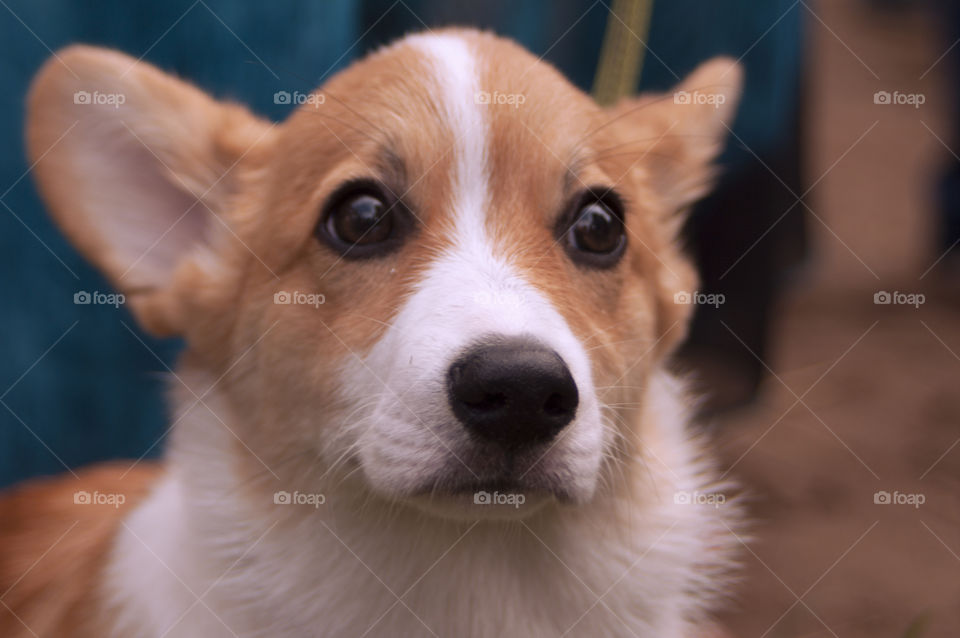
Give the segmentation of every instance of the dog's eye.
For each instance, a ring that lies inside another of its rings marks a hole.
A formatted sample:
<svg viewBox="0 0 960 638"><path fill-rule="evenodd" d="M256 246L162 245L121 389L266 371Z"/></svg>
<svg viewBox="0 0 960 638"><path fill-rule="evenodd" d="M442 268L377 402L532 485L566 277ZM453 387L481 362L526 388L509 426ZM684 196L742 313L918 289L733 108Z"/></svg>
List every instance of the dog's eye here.
<svg viewBox="0 0 960 638"><path fill-rule="evenodd" d="M606 199L596 197L589 193L581 199L566 233L565 242L571 257L583 264L596 267L608 267L614 265L623 254L626 242L625 228L619 200L612 198Z"/></svg>
<svg viewBox="0 0 960 638"><path fill-rule="evenodd" d="M390 236L392 228L392 220L383 201L378 198L368 194L361 194L348 198L337 206L331 213L329 219L330 230L343 242L355 245L366 245L384 241Z"/></svg>
<svg viewBox="0 0 960 638"><path fill-rule="evenodd" d="M346 185L331 197L317 228L317 236L349 258L363 258L381 255L399 244L401 225L399 218L400 204L387 199L375 185L365 182Z"/></svg>

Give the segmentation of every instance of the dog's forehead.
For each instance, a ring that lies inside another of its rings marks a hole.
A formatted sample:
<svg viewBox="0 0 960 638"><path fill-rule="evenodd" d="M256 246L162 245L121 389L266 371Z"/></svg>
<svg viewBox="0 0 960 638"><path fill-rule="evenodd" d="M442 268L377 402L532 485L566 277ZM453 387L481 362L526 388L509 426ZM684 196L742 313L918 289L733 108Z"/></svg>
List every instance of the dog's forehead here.
<svg viewBox="0 0 960 638"><path fill-rule="evenodd" d="M474 31L446 30L438 32L412 35L357 62L320 89L329 98L320 106L304 103L296 117L322 138L339 161L358 165L359 172L376 167L387 158L406 172L402 187L429 193L431 198L456 199L448 209L484 209L493 214L505 207L516 209L525 195L531 207L555 206L558 201L542 201L543 194L561 199L565 184L584 181L570 176L582 168L578 156L589 148L580 142L584 133L597 122L601 110L554 69L511 41ZM291 141L302 145L309 136L299 135Z"/></svg>
<svg viewBox="0 0 960 638"><path fill-rule="evenodd" d="M564 142L572 142L578 126L588 125L597 115L598 110L593 102L573 86L553 68L513 42L487 34L454 30L431 34L418 34L401 40L395 53L415 55L421 71L417 78L435 114L442 120L458 140L467 139L476 147L479 141L469 139L481 133L487 138L486 152L491 155L496 146L512 139L525 141L524 147L537 151L565 153ZM564 154L559 158L565 161L571 159Z"/></svg>
<svg viewBox="0 0 960 638"><path fill-rule="evenodd" d="M438 32L411 35L372 54L346 68L318 90L327 98L319 106L315 101L305 100L299 114L328 116L318 129L337 128L331 115L402 146L406 138L415 138L420 145L428 137L447 146L482 135L490 139L486 152L502 138L523 139L527 148L563 153L563 142L570 142L600 114L594 102L568 82L559 72L515 43L492 35L468 30L445 30Z"/></svg>

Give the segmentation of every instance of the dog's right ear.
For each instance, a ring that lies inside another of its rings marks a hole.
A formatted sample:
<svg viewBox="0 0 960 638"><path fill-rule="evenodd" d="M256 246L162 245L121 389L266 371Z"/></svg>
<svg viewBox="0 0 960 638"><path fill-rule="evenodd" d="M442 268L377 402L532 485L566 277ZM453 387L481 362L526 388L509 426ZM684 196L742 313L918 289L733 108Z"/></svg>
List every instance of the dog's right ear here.
<svg viewBox="0 0 960 638"><path fill-rule="evenodd" d="M161 335L182 333L185 320L182 306L188 270L195 269L213 235L226 224L227 204L238 183L237 163L258 144L270 143L272 127L239 106L217 102L196 88L145 63L113 51L75 45L59 52L45 64L35 79L28 98L27 147L39 189L59 225L76 246L107 275L117 289L124 293L135 315L148 330Z"/></svg>

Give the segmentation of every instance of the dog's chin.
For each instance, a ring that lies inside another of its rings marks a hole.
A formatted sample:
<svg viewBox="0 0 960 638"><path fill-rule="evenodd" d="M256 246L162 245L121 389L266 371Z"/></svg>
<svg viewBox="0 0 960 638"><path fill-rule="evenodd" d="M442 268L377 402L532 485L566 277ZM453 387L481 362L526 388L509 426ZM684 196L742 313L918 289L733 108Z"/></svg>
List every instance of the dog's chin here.
<svg viewBox="0 0 960 638"><path fill-rule="evenodd" d="M562 450L535 448L517 451L505 451L495 446L474 445L458 447L456 455L434 450L430 455L416 449L417 455L427 459L417 467L409 461L414 454L407 452L400 463L386 454L378 454L376 449L358 457L362 473L356 477L373 493L387 500L436 517L461 521L496 520L520 520L553 507L581 505L591 500L598 483L600 470L590 454L569 454Z"/></svg>
<svg viewBox="0 0 960 638"><path fill-rule="evenodd" d="M442 518L466 522L488 520L518 520L526 518L547 507L554 506L568 499L551 492L539 490L525 490L520 487L505 487L499 490L495 487L478 485L460 490L440 493L432 491L418 493L404 497L402 500L423 513Z"/></svg>

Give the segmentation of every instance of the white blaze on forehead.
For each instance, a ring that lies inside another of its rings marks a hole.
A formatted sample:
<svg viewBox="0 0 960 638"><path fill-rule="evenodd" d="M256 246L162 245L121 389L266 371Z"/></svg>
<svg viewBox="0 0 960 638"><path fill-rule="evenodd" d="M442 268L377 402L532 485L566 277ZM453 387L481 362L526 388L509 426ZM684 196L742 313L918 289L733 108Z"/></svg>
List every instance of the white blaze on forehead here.
<svg viewBox="0 0 960 638"><path fill-rule="evenodd" d="M498 247L487 231L485 222L491 204L488 189L489 108L496 108L477 99L481 88L479 70L482 65L468 39L447 33L410 36L405 42L419 51L433 72L426 85L436 92L434 102L451 136L453 161L451 215L454 231L452 245L427 269L397 318L396 326L409 330L404 336L388 333L380 344L380 354L396 356L414 350L426 376L435 375L433 367L447 363L458 352L478 339L492 334L532 336L555 348L567 363L579 383L590 385L590 371L588 358L564 319L549 300L516 268L504 247Z"/></svg>
<svg viewBox="0 0 960 638"><path fill-rule="evenodd" d="M458 239L477 239L485 236L484 224L485 212L489 204L487 158L488 124L486 114L476 98L480 89L477 70L477 62L473 52L464 38L449 34L434 35L426 34L409 37L407 42L424 54L434 72L432 82L437 88L436 101L452 137L453 145L451 152L454 158L453 190L454 194L453 209Z"/></svg>

